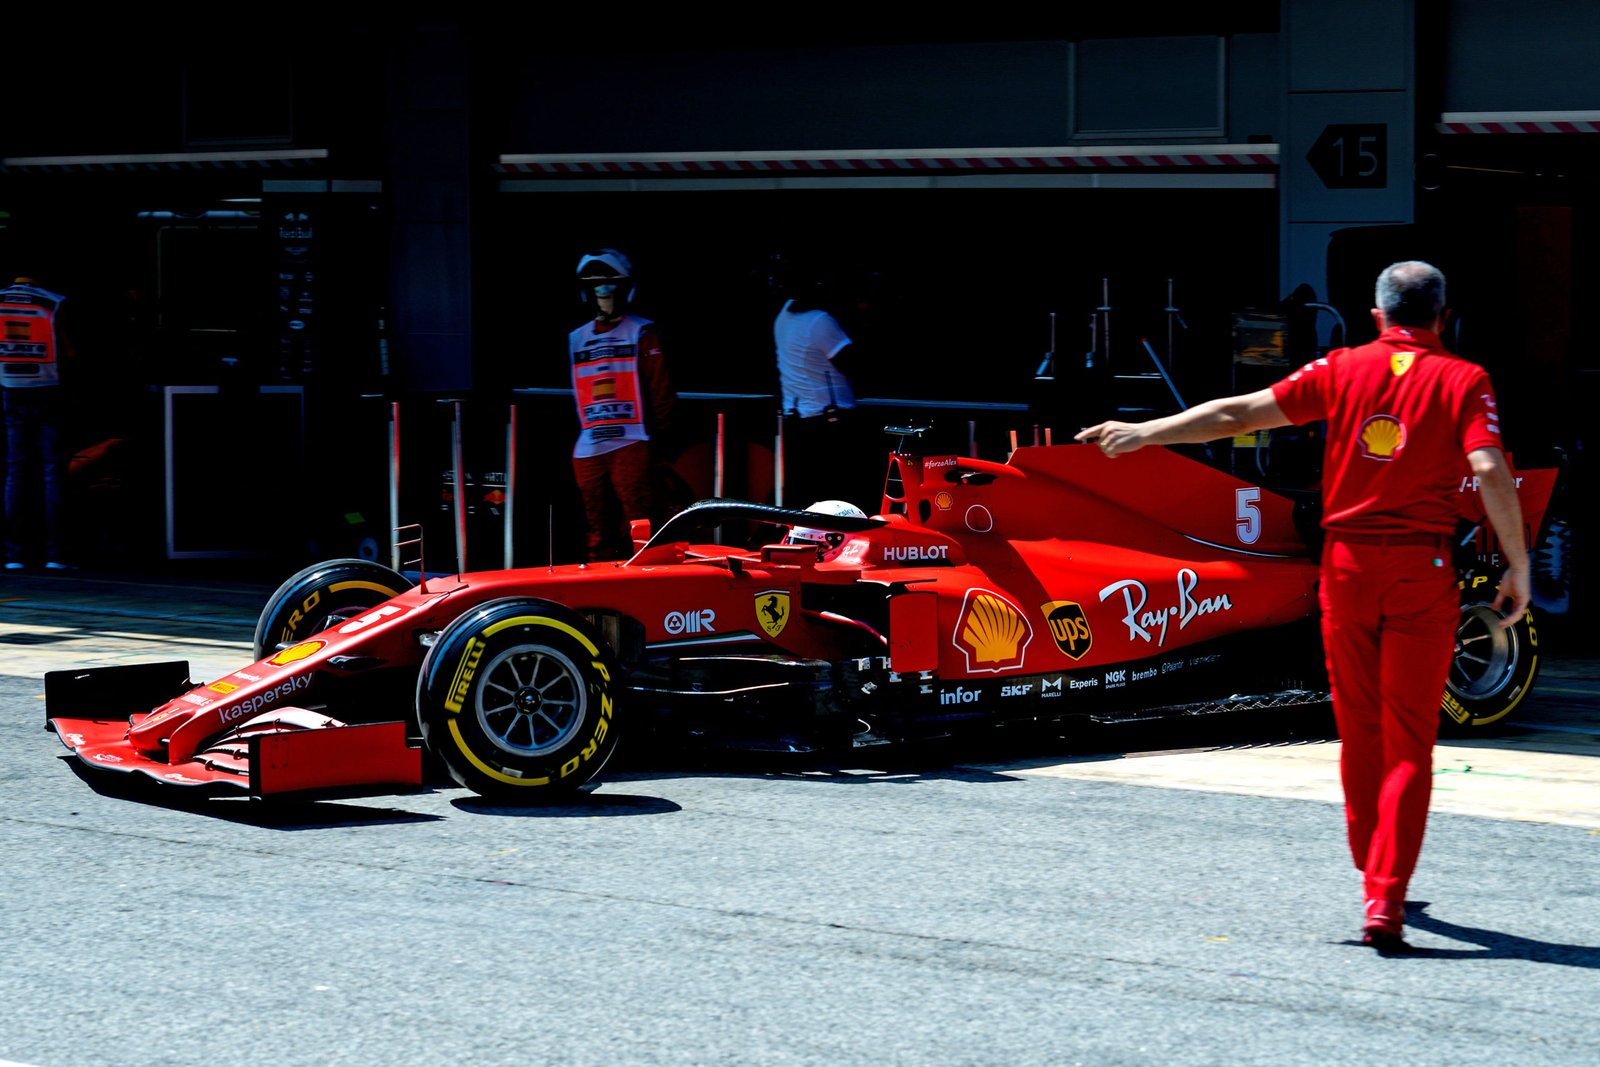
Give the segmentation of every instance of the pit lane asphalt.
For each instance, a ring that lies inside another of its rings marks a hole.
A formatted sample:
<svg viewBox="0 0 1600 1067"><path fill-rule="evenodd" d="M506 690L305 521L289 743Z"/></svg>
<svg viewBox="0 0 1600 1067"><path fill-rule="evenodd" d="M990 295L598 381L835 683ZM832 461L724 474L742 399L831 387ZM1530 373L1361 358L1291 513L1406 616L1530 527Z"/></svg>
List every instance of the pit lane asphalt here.
<svg viewBox="0 0 1600 1067"><path fill-rule="evenodd" d="M78 575L0 576L0 823L6 951L0 954L0 1059L35 1065L257 1063L738 1063L1052 1064L1591 1063L1600 1041L1600 662L1552 655L1536 690L1505 734L1440 747L1433 816L1412 895L1413 958L1383 959L1356 944L1360 886L1343 847L1332 735L1325 720L1220 720L900 753L871 750L843 765L676 761L635 752L592 793L550 809L500 809L458 789L278 807L238 799L185 804L123 797L80 780L43 724L42 672L55 668L185 657L202 680L240 665L268 584Z"/></svg>

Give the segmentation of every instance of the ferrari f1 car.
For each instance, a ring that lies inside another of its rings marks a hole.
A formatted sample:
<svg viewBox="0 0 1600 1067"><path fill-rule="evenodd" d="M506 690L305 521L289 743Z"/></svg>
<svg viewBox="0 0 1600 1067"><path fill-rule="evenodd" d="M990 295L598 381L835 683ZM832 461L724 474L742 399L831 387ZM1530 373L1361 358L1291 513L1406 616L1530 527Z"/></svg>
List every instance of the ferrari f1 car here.
<svg viewBox="0 0 1600 1067"><path fill-rule="evenodd" d="M1304 501L1158 447L1110 460L1092 445L1018 447L1005 462L913 452L907 432L889 456L880 512L868 518L721 499L699 501L654 530L636 522L634 555L621 561L409 578L374 562L344 558L308 567L285 582L265 604L255 633L255 662L199 684L182 661L50 673L46 679L46 721L87 769L144 775L163 783L266 797L327 791L398 791L424 783L424 765L497 802L533 802L594 782L623 738L666 738L755 750L814 752L948 735L965 728L1082 717L1117 719L1321 705L1328 700L1317 621L1316 527ZM1531 612L1506 630L1495 626L1493 545L1477 544L1480 570L1464 572L1458 648L1441 708L1446 726L1492 728L1529 693L1539 662ZM1556 471L1524 471L1519 483L1533 544ZM1464 514L1481 519L1470 477L1460 486ZM796 542L793 527L810 528L814 540ZM722 529L747 531L724 544Z"/></svg>

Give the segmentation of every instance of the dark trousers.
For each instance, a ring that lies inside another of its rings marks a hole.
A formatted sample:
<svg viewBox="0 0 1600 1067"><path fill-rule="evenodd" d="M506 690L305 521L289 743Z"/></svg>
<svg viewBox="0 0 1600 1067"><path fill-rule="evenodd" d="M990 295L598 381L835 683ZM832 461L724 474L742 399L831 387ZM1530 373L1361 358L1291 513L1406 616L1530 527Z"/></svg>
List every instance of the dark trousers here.
<svg viewBox="0 0 1600 1067"><path fill-rule="evenodd" d="M64 513L67 466L61 431L62 403L59 387L2 388L6 437L5 530L5 554L8 562L26 562L28 534L34 524L30 512L35 500L42 500L45 558L50 561L64 561L65 537Z"/></svg>
<svg viewBox="0 0 1600 1067"><path fill-rule="evenodd" d="M887 458L887 439L864 432L867 424L858 409L841 409L834 419L822 415L811 417L786 416L783 421L784 477L782 504L801 509L822 500L844 500L861 508L868 516L880 511Z"/></svg>

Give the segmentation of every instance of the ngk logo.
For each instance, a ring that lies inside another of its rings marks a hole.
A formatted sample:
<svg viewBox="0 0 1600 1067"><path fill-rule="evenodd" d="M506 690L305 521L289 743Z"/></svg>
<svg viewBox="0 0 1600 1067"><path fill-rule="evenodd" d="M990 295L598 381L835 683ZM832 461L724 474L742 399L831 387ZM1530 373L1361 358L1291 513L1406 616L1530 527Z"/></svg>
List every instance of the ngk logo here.
<svg viewBox="0 0 1600 1067"><path fill-rule="evenodd" d="M672 635L714 632L715 613L714 609L698 609L685 612L674 611L667 614L663 622L665 630Z"/></svg>

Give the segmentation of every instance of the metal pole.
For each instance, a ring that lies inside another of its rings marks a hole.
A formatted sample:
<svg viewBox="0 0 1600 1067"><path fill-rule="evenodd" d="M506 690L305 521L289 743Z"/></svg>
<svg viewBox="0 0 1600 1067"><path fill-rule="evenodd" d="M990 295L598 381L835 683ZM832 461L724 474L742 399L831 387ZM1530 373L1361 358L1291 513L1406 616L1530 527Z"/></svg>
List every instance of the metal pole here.
<svg viewBox="0 0 1600 1067"><path fill-rule="evenodd" d="M452 434L453 488L454 518L458 573L467 573L467 534L465 512L465 479L461 430L461 401L452 401L453 407Z"/></svg>
<svg viewBox="0 0 1600 1067"><path fill-rule="evenodd" d="M774 454L774 503L780 506L784 504L784 451L783 414L780 410L777 419L777 427Z"/></svg>
<svg viewBox="0 0 1600 1067"><path fill-rule="evenodd" d="M978 458L977 433L977 420L973 419L968 420L968 453L970 458Z"/></svg>
<svg viewBox="0 0 1600 1067"><path fill-rule="evenodd" d="M505 494L503 517L503 566L507 569L514 568L514 500L516 477L517 439L517 422L518 410L516 402L509 404L506 449Z"/></svg>
<svg viewBox="0 0 1600 1067"><path fill-rule="evenodd" d="M725 447L725 413L720 411L716 414L716 435L713 496L720 498L724 495Z"/></svg>
<svg viewBox="0 0 1600 1067"><path fill-rule="evenodd" d="M401 569L400 546L397 537L400 521L399 517L400 441L400 405L398 401L392 401L390 407L389 474L389 529L391 568L397 571Z"/></svg>

